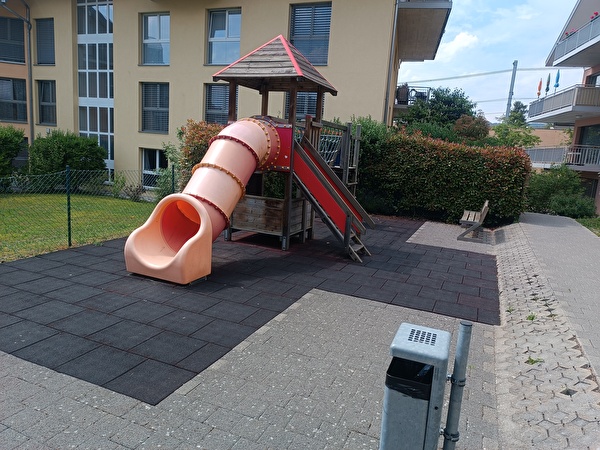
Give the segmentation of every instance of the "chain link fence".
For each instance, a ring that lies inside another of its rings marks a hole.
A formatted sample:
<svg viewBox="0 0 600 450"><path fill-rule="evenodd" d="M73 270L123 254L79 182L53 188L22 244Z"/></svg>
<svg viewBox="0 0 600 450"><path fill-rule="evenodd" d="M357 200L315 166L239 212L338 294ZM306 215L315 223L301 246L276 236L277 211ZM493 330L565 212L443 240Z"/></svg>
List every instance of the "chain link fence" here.
<svg viewBox="0 0 600 450"><path fill-rule="evenodd" d="M157 201L176 190L175 172L171 170L161 171L159 175L149 174L138 171L76 171L67 169L61 172L42 175L16 175L0 179L0 262L8 261L72 246L94 243L99 244L106 240L127 236L136 228L143 224L152 212Z"/></svg>

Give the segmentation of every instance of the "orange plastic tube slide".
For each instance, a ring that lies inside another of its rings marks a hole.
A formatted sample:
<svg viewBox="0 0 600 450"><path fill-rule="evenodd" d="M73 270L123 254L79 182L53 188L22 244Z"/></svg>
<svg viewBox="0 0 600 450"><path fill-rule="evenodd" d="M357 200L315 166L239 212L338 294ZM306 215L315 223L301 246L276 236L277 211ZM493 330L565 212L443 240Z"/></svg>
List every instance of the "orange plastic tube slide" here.
<svg viewBox="0 0 600 450"><path fill-rule="evenodd" d="M278 156L281 146L277 130L268 121L250 118L237 121L224 129L215 137L202 161L194 167L193 175L181 194L171 194L160 201L146 223L132 233L126 241L124 253L127 271L180 284L186 284L211 274L212 243L229 223L229 219L236 205L245 192L245 187L254 170L270 168Z"/></svg>

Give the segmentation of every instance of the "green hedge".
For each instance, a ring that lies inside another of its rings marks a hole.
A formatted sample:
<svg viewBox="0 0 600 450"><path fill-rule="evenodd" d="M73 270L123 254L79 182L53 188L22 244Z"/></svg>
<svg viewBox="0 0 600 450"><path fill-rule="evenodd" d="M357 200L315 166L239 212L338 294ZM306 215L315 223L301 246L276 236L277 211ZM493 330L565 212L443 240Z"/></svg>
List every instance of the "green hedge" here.
<svg viewBox="0 0 600 450"><path fill-rule="evenodd" d="M490 225L513 222L524 209L524 189L531 167L529 158L523 150L517 148L497 147L471 147L399 131L390 135L384 146L373 152L368 148L361 148L360 177L358 198L371 213L392 214L408 214L430 217L456 223L462 215L464 209L479 210L487 198L491 204L486 223Z"/></svg>

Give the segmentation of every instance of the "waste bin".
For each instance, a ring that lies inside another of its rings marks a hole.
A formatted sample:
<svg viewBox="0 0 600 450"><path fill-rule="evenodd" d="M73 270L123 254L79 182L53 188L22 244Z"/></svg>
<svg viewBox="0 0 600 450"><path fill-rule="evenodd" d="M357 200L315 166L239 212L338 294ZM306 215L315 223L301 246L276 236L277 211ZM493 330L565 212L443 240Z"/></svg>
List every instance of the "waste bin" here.
<svg viewBox="0 0 600 450"><path fill-rule="evenodd" d="M399 328L390 347L392 359L386 374L380 443L380 450L403 449L436 449L440 438L441 418L447 374L450 342L450 332L404 323Z"/></svg>

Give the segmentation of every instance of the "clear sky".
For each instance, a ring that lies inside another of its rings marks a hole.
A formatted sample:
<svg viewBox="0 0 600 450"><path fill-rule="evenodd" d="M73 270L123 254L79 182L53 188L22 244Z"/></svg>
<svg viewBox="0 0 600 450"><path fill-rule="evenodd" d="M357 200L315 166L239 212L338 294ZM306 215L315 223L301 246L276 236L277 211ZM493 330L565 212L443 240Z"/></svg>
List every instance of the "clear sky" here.
<svg viewBox="0 0 600 450"><path fill-rule="evenodd" d="M412 85L439 88L462 89L470 100L477 103L477 110L482 110L489 121L494 122L506 112L513 65L513 61L518 60L515 83L511 105L518 100L527 105L536 99L539 80L543 79L541 96L544 97L548 74L551 78L549 94L554 94L557 68L545 66L545 62L576 4L576 0L454 0L448 22L434 61L401 63L398 80ZM559 91L582 82L583 69L560 68ZM463 77L467 75L504 71L504 73L470 77ZM521 70L534 68L539 70ZM438 81L425 81L443 79Z"/></svg>

